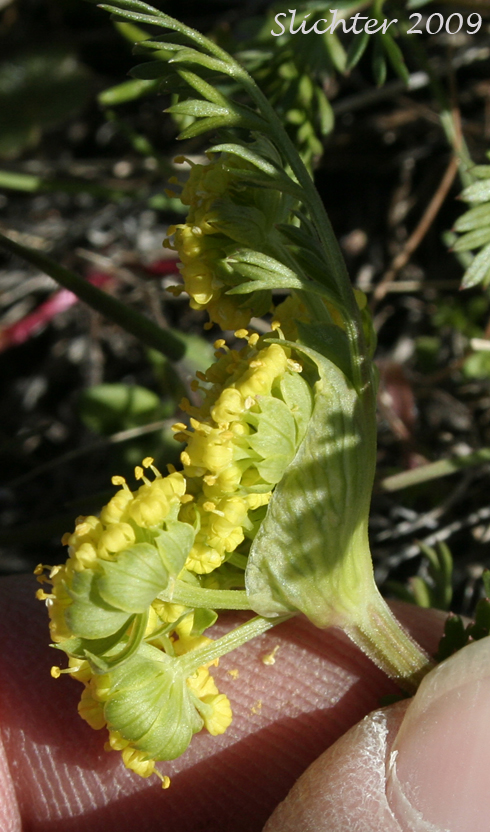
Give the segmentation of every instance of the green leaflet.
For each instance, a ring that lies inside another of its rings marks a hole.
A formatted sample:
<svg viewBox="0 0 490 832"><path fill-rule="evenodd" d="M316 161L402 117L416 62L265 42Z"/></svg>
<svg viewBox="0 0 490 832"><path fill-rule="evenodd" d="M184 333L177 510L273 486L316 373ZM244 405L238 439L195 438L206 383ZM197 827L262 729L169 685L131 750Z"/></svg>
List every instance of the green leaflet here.
<svg viewBox="0 0 490 832"><path fill-rule="evenodd" d="M461 233L462 232L469 231L480 228L481 226L490 225L490 203L483 203L472 208L459 217L454 224L454 230Z"/></svg>
<svg viewBox="0 0 490 832"><path fill-rule="evenodd" d="M470 265L466 270L464 276L462 283L462 288L470 288L481 282L488 283L488 275L490 271L490 244L488 244L475 256Z"/></svg>
<svg viewBox="0 0 490 832"><path fill-rule="evenodd" d="M193 624L190 636L194 637L202 635L206 629L212 626L216 621L218 617L217 613L214 610L202 608L194 610Z"/></svg>
<svg viewBox="0 0 490 832"><path fill-rule="evenodd" d="M102 639L119 631L129 620L130 616L128 612L117 609L102 598L98 590L96 573L89 569L76 573L73 579L71 587L66 589L73 600L64 614L69 628L73 634L83 639Z"/></svg>
<svg viewBox="0 0 490 832"><path fill-rule="evenodd" d="M124 621L124 623L121 628L111 635L101 638L95 639L81 638L77 636L68 639L64 639L62 642L52 645L57 649L61 650L67 654L75 657L81 659L87 658L87 654L99 656L105 655L117 647L124 638L129 625L133 622L135 616L131 616Z"/></svg>
<svg viewBox="0 0 490 832"><path fill-rule="evenodd" d="M252 205L237 205L230 197L215 199L211 208L207 213L207 220L210 225L241 245L250 245L257 248L264 245L264 233L266 225L266 218L260 209Z"/></svg>
<svg viewBox="0 0 490 832"><path fill-rule="evenodd" d="M255 463L261 477L267 482L273 484L278 482L281 478L285 469L294 457L296 445L296 424L293 416L284 402L271 396L258 396L258 402L261 414L250 411L244 419L255 428L257 432L246 438L252 450L261 455L264 460Z"/></svg>
<svg viewBox="0 0 490 832"><path fill-rule="evenodd" d="M466 202L484 203L490 201L490 181L485 180L474 183L464 189L460 195L460 198Z"/></svg>
<svg viewBox="0 0 490 832"><path fill-rule="evenodd" d="M477 249L489 243L490 243L490 225L477 228L464 234L453 244L452 248L454 252L467 251Z"/></svg>
<svg viewBox="0 0 490 832"><path fill-rule="evenodd" d="M147 754L149 759L168 760L176 758L186 750L194 733L200 731L204 723L196 710L192 693L187 685L184 665L179 658L171 657L150 645L142 644L136 655L101 678L101 686L109 688L104 713L110 730L116 730L136 748Z"/></svg>
<svg viewBox="0 0 490 832"><path fill-rule="evenodd" d="M375 463L375 413L371 390L364 391L365 400L361 399L338 368L313 349L296 346L316 364L320 377L316 385L313 413L304 439L274 492L265 518L252 545L246 572L246 587L252 608L261 615L271 617L293 610L302 610L317 626L325 627L359 619L375 588L367 536L367 523Z"/></svg>
<svg viewBox="0 0 490 832"><path fill-rule="evenodd" d="M301 374L294 372L288 372L282 378L279 383L282 397L289 410L295 419L297 432L296 439L296 449L304 438L311 417L313 406L313 398L311 389Z"/></svg>
<svg viewBox="0 0 490 832"><path fill-rule="evenodd" d="M176 578L181 571L194 541L195 531L189 524L170 520L166 524L167 529L159 534L155 539L154 544L146 543L138 543L119 553L114 561L103 561L99 564L104 573L97 579L97 587L103 599L113 606L131 613L139 613L144 612L160 592L166 589Z"/></svg>

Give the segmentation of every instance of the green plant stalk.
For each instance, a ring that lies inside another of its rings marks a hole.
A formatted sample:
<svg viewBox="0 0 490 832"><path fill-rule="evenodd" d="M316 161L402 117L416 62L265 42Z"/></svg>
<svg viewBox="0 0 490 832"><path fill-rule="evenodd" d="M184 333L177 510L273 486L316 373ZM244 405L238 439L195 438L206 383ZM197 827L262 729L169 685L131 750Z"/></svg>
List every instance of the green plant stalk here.
<svg viewBox="0 0 490 832"><path fill-rule="evenodd" d="M347 626L343 628L351 640L381 669L391 678L395 680L403 690L410 694L414 694L424 676L434 668L435 664L427 655L422 663L420 659L420 649L406 632L401 630L400 625L384 602L378 606L368 605L368 620L356 626Z"/></svg>
<svg viewBox="0 0 490 832"><path fill-rule="evenodd" d="M0 188L31 193L48 192L62 192L72 194L87 193L97 198L112 201L118 201L129 196L139 196L138 192L127 188L115 189L91 182L71 179L61 179L51 178L11 171L0 170Z"/></svg>
<svg viewBox="0 0 490 832"><path fill-rule="evenodd" d="M111 296L43 254L16 242L0 233L0 246L37 267L57 281L60 285L74 293L77 297L133 335L146 345L159 351L172 360L177 361L184 357L186 350L186 342L176 333L162 329L149 319L126 306Z"/></svg>
<svg viewBox="0 0 490 832"><path fill-rule="evenodd" d="M174 586L167 591L160 593L159 598L164 601L180 604L195 608L241 610L250 610L251 606L246 592L241 590L228 590L220 589L216 590L204 588L196 587L177 579Z"/></svg>
<svg viewBox="0 0 490 832"><path fill-rule="evenodd" d="M413 690L417 681L431 666L428 659L402 629L379 594L374 581L367 537L367 518L373 478L364 471L362 477L362 503L367 502L363 520L348 536L349 542L340 535L342 547L331 553L331 559L324 560L323 584L319 590L307 583L306 595L293 584L285 587L283 595L261 595L260 580L254 587L254 607L266 621L270 613L256 607L269 607L280 620L290 611L302 609L317 626L341 626L390 676L404 680L405 685ZM224 51L198 33L162 14L145 20L182 33L207 52L195 62L225 72L241 84L267 122L267 131L279 149L303 191L304 200L323 250L329 276L334 281L345 312L344 320L353 360L354 384L365 422L372 423L376 411L372 370L364 339L360 315L341 253L326 212L310 175L272 107L248 73ZM307 545L302 555L295 560L301 573L301 564L305 563L308 575L311 561ZM193 55L186 54L184 48L182 55L178 51L170 63L193 62ZM377 435L361 430L362 435L374 452ZM151 12L156 11L142 3L128 2L126 8ZM286 554L278 543L277 574L281 571ZM330 601L330 589L342 588L342 599ZM260 551L253 566L260 577L262 555ZM144 21L144 17L136 12L125 13L130 19ZM310 591L318 597L311 604L307 596ZM116 7L104 6L109 11L122 14ZM360 574L363 579L362 587L356 579ZM271 586L282 586L273 580ZM363 590L367 590L367 598L363 598ZM322 559L318 551L314 557ZM347 598L343 601L344 587Z"/></svg>
<svg viewBox="0 0 490 832"><path fill-rule="evenodd" d="M380 594L375 585L373 576L373 591L368 593L368 599L364 604L361 598L355 610L341 627L353 642L380 668L410 694L414 693L423 677L433 668L434 664L429 657L401 626ZM367 539L367 529L365 535Z"/></svg>
<svg viewBox="0 0 490 832"><path fill-rule="evenodd" d="M208 646L190 652L179 657L179 662L185 667L185 675L189 676L200 667L236 649L247 642L266 632L273 627L292 616L286 615L278 619L271 620L258 616L253 618L248 622L236 628Z"/></svg>
<svg viewBox="0 0 490 832"><path fill-rule="evenodd" d="M490 462L490 448L483 448L483 449L463 457L455 457L427 464L411 470L402 472L386 477L380 482L379 486L382 491L393 492L409 487L421 484L432 480L451 475L467 467L483 464Z"/></svg>

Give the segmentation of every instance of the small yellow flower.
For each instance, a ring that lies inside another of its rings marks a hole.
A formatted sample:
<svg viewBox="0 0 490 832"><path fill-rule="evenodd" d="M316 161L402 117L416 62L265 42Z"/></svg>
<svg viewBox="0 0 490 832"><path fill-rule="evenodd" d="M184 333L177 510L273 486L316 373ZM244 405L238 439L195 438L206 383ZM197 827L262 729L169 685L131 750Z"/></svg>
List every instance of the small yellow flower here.
<svg viewBox="0 0 490 832"><path fill-rule="evenodd" d="M97 544L97 552L98 556L104 558L123 550L134 544L136 538L134 530L132 526L124 522L110 524L108 528L101 534Z"/></svg>
<svg viewBox="0 0 490 832"><path fill-rule="evenodd" d="M186 680L186 683L199 699L209 695L214 695L218 694L218 689L213 678L206 667L200 667L193 675Z"/></svg>
<svg viewBox="0 0 490 832"><path fill-rule="evenodd" d="M133 501L133 495L128 486L124 482L124 487L116 493L102 510L100 516L100 521L104 524L115 523L119 522L125 513L129 504ZM121 484L122 478L113 478L114 485L115 484Z"/></svg>
<svg viewBox="0 0 490 832"><path fill-rule="evenodd" d="M122 750L122 757L124 765L129 769L133 771L141 777L146 778L156 773L155 764L155 760L148 760L145 754L142 752L129 746L128 746Z"/></svg>
<svg viewBox="0 0 490 832"><path fill-rule="evenodd" d="M98 730L106 726L106 721L104 717L103 707L100 701L95 698L93 685L89 683L83 690L78 706L78 713L93 729Z"/></svg>
<svg viewBox="0 0 490 832"><path fill-rule="evenodd" d="M209 733L214 736L224 733L232 722L232 711L230 702L228 698L225 694L205 695L200 701L205 707L200 709L201 715L204 721L205 726Z"/></svg>

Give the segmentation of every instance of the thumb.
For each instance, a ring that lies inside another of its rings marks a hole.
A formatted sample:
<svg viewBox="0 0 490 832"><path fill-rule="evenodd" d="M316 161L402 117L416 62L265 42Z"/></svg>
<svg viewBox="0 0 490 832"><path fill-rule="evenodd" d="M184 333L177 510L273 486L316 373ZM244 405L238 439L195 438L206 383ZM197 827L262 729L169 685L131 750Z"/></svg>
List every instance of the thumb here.
<svg viewBox="0 0 490 832"><path fill-rule="evenodd" d="M490 690L490 638L471 644L441 664L425 678L413 699L371 713L325 752L303 775L267 823L264 832L345 832L356 828L366 832L459 832L486 832L488 828L488 769L490 761L490 716L488 705Z"/></svg>

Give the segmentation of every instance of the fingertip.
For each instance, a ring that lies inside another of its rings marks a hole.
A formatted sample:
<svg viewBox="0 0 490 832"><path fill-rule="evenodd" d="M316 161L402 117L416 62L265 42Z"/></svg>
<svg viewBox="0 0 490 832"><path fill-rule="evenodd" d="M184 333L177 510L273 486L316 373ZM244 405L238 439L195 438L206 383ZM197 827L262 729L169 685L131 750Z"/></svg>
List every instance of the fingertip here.
<svg viewBox="0 0 490 832"><path fill-rule="evenodd" d="M5 751L1 732L0 735L0 829L4 832L22 832L22 825L20 813L12 778Z"/></svg>
<svg viewBox="0 0 490 832"><path fill-rule="evenodd" d="M342 737L312 764L297 782L285 800L276 809L264 828L263 832L344 832L355 829L361 829L365 832L400 832L400 827L391 810L386 797L386 773L389 760L391 745L401 723L408 704L404 701L387 708L375 711L367 716Z"/></svg>

